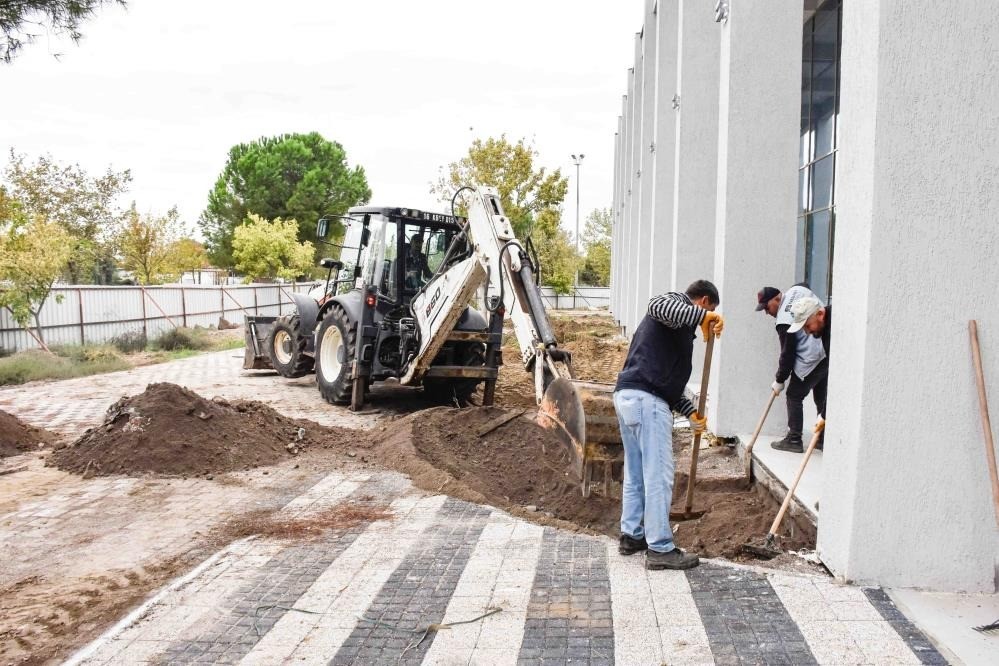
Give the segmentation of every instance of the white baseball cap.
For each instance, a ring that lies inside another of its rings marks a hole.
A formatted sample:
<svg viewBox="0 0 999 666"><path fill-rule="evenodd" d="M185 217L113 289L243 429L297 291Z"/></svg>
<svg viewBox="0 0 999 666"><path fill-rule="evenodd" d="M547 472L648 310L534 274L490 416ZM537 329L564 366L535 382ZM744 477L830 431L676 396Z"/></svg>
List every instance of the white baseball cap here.
<svg viewBox="0 0 999 666"><path fill-rule="evenodd" d="M820 310L822 306L821 302L816 298L812 296L807 296L798 299L791 305L791 314L793 318L793 322L788 329L788 333L794 333L802 329L807 319Z"/></svg>

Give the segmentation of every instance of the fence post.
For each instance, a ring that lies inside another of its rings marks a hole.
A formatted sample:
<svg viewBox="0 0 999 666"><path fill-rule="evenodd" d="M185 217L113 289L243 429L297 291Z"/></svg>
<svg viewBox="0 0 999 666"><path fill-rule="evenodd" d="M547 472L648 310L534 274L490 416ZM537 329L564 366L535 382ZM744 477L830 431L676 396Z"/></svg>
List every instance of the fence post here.
<svg viewBox="0 0 999 666"><path fill-rule="evenodd" d="M148 340L148 321L146 303L145 291L144 287L140 286L140 294L142 315L143 327L143 333L144 337Z"/></svg>
<svg viewBox="0 0 999 666"><path fill-rule="evenodd" d="M181 290L182 310L182 317L183 325L186 329L188 326L186 306L186 291L183 286L179 289Z"/></svg>
<svg viewBox="0 0 999 666"><path fill-rule="evenodd" d="M252 285L253 294L254 302L254 314L255 316L259 315L258 294L256 285Z"/></svg>
<svg viewBox="0 0 999 666"><path fill-rule="evenodd" d="M220 305L221 309L220 320L225 318L225 308L224 306L225 302L225 298L224 287L220 287Z"/></svg>
<svg viewBox="0 0 999 666"><path fill-rule="evenodd" d="M86 344L85 337L84 312L83 299L83 290L78 287L77 290L78 295L79 317L79 321L81 340L81 346Z"/></svg>

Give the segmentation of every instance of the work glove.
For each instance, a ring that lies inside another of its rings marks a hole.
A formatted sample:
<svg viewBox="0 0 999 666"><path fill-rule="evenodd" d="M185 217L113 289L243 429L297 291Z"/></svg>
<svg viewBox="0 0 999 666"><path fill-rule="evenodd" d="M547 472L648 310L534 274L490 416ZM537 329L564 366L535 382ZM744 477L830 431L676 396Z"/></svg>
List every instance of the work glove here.
<svg viewBox="0 0 999 666"><path fill-rule="evenodd" d="M721 315L715 312L710 312L710 311L705 314L701 324L702 335L706 342L711 331L713 331L715 337L720 337L722 331L724 326L724 321Z"/></svg>
<svg viewBox="0 0 999 666"><path fill-rule="evenodd" d="M700 434L704 432L706 428L706 416L700 416L695 412L688 416L689 421L692 429L695 434Z"/></svg>
<svg viewBox="0 0 999 666"><path fill-rule="evenodd" d="M814 431L815 433L819 433L824 431L825 419L821 417L819 417L815 424Z"/></svg>
<svg viewBox="0 0 999 666"><path fill-rule="evenodd" d="M771 386L772 390L775 394L779 396L785 388L785 383L781 382L774 381Z"/></svg>

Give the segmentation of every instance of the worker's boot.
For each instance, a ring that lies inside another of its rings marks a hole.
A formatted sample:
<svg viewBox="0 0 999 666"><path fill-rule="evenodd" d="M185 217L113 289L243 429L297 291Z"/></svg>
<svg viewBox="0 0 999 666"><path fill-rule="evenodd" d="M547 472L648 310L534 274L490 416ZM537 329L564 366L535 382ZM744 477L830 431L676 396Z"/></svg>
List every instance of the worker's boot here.
<svg viewBox="0 0 999 666"><path fill-rule="evenodd" d="M648 546L645 538L635 539L629 535L621 533L619 541L619 554L626 556L631 555L646 550Z"/></svg>
<svg viewBox="0 0 999 666"><path fill-rule="evenodd" d="M645 568L651 570L680 570L693 568L699 565L699 558L696 554L686 553L679 548L673 550L668 552L661 552L650 550L646 552Z"/></svg>
<svg viewBox="0 0 999 666"><path fill-rule="evenodd" d="M782 439L771 443L771 447L778 450L786 451L796 453L802 453L804 449L802 439L800 433L794 433L790 432Z"/></svg>

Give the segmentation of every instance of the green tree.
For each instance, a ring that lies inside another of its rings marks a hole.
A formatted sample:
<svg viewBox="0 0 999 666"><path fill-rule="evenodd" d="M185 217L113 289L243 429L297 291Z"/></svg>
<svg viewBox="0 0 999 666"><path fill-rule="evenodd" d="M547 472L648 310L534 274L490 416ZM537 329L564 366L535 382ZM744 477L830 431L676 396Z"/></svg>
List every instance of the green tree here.
<svg viewBox="0 0 999 666"><path fill-rule="evenodd" d="M60 225L49 221L37 214L27 215L23 204L12 197L0 187L0 281L5 286L0 293L0 306L8 309L17 323L32 335L43 349L47 349L38 317L40 310L48 299L54 284L62 272L71 254L71 245L69 235ZM33 332L30 326L33 320L36 328Z"/></svg>
<svg viewBox="0 0 999 666"><path fill-rule="evenodd" d="M203 244L191 238L181 238L172 242L169 246L171 257L175 272L180 275L186 272L207 268L210 264L208 256Z"/></svg>
<svg viewBox="0 0 999 666"><path fill-rule="evenodd" d="M232 244L232 253L236 269L253 279L277 277L285 279L294 279L312 272L315 249L311 242L298 242L299 224L293 219L283 220L278 218L270 222L254 214L250 214L244 224L234 230Z"/></svg>
<svg viewBox="0 0 999 666"><path fill-rule="evenodd" d="M9 162L3 173L11 197L19 202L28 218L38 216L61 227L68 232L71 255L65 267L65 276L70 283L109 283L113 275L115 249L114 244L115 232L124 217L124 212L116 206L117 197L126 191L131 179L130 170L115 172L109 168L103 175L92 177L78 165L64 166L54 161L51 156L43 155L30 164L24 155L11 151Z"/></svg>
<svg viewBox="0 0 999 666"><path fill-rule="evenodd" d="M91 17L99 7L109 4L126 5L125 0L9 0L0 3L0 58L9 65L25 44L31 42L40 34L54 33L68 35L75 43L81 39L80 24Z"/></svg>
<svg viewBox="0 0 999 666"><path fill-rule="evenodd" d="M523 240L530 236L537 216L543 211L560 209L568 190L568 181L559 168L548 174L546 167L534 168L538 152L522 138L512 145L503 134L499 138L475 139L464 158L440 169L437 182L431 185L431 192L438 195L444 203L450 203L453 193L463 186L476 184L497 188L505 212L512 224L517 237Z"/></svg>
<svg viewBox="0 0 999 666"><path fill-rule="evenodd" d="M314 240L317 220L324 215L343 215L349 207L369 202L371 195L363 167L348 167L345 149L338 143L327 140L315 132L308 134L286 134L237 145L230 149L226 165L209 194L207 206L200 219L210 256L218 266L229 267L234 265L233 244L234 232L251 213L266 219L299 219L299 241Z"/></svg>
<svg viewBox="0 0 999 666"><path fill-rule="evenodd" d="M548 208L539 212L534 225L533 241L538 255L541 283L553 287L558 294L571 293L575 274L577 257L568 232L560 226L561 216L557 209Z"/></svg>
<svg viewBox="0 0 999 666"><path fill-rule="evenodd" d="M612 218L610 209L594 209L587 218L582 239L585 247L585 255L581 258L582 264L579 275L580 283L595 286L608 286L610 279L611 251Z"/></svg>
<svg viewBox="0 0 999 666"><path fill-rule="evenodd" d="M132 272L139 284L152 284L175 280L186 270L199 267L196 262L192 267L192 258L184 253L190 249L184 241L200 246L197 242L183 237L188 232L180 219L176 207L170 209L166 215L139 214L133 203L117 237L117 244L121 259L121 267Z"/></svg>

